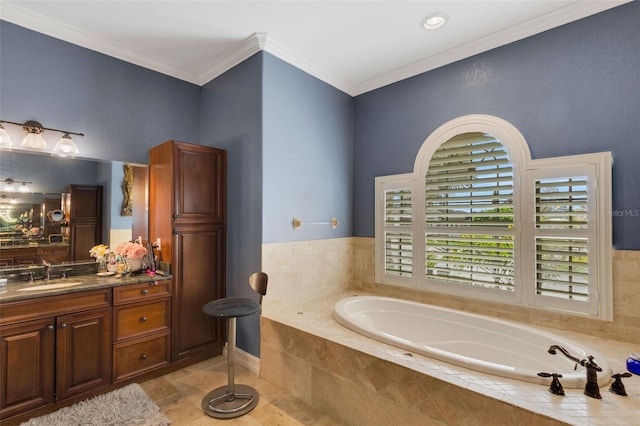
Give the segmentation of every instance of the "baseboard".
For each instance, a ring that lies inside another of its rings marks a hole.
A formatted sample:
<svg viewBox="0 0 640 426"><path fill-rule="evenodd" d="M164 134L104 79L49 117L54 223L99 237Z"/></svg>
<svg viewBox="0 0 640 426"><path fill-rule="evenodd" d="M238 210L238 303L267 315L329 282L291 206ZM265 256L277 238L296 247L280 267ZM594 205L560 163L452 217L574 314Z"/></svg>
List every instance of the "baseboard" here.
<svg viewBox="0 0 640 426"><path fill-rule="evenodd" d="M244 351L236 346L234 358L235 363L244 367L248 369L255 374L259 376L260 370L260 358L256 357L253 355ZM228 351L228 342L225 343L223 350L223 354L226 358Z"/></svg>

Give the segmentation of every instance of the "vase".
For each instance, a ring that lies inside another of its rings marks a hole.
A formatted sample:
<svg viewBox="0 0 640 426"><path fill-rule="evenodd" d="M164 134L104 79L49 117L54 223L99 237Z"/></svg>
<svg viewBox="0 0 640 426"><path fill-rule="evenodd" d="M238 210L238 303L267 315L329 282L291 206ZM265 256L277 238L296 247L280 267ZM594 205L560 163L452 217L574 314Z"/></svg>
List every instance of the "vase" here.
<svg viewBox="0 0 640 426"><path fill-rule="evenodd" d="M97 259L98 267L98 273L107 272L107 265L106 261L103 256L102 258Z"/></svg>
<svg viewBox="0 0 640 426"><path fill-rule="evenodd" d="M141 258L130 258L128 259L131 267L131 271L133 272L141 270L147 267L148 266L145 258L143 257Z"/></svg>

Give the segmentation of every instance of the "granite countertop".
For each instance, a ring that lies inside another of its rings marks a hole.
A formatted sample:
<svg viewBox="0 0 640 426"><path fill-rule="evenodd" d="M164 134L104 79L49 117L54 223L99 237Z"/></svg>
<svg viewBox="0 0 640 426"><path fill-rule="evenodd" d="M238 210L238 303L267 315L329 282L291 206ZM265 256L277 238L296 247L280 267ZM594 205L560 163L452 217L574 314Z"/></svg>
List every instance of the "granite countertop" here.
<svg viewBox="0 0 640 426"><path fill-rule="evenodd" d="M65 242L55 243L46 241L42 242L36 242L32 241L30 242L23 242L8 244L4 243L0 245L0 250L21 249L35 248L42 247L69 247L69 243Z"/></svg>
<svg viewBox="0 0 640 426"><path fill-rule="evenodd" d="M161 281L170 280L172 276L165 276L157 275L151 276L144 273L139 274L129 274L119 278L114 275L104 277L96 274L71 276L65 279L37 280L34 282L11 282L7 284L6 288L0 289L0 304L5 303L36 298L50 296L72 293L83 291L115 287L154 281ZM70 284L79 282L79 284L66 287L47 289L24 290L25 288L55 284Z"/></svg>

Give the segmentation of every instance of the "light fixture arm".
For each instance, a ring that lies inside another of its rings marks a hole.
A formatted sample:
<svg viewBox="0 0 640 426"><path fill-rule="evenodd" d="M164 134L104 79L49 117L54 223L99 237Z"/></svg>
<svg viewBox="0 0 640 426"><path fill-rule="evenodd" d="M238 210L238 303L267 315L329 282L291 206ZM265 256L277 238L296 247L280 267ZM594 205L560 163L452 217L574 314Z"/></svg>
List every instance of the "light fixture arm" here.
<svg viewBox="0 0 640 426"><path fill-rule="evenodd" d="M24 123L19 123L6 120L0 120L0 123L6 123L15 125L22 126L24 130L30 133L34 133L39 134L46 130L53 131L65 134L69 134L76 135L84 137L83 133L67 131L68 130L62 130L50 128L43 127L39 122L32 120L27 121Z"/></svg>

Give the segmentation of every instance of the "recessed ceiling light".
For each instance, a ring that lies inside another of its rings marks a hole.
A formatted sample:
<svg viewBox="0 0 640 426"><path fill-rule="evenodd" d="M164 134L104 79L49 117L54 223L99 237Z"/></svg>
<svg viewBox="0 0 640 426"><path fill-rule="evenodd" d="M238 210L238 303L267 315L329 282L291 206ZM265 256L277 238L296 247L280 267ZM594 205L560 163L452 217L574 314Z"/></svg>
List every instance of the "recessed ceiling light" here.
<svg viewBox="0 0 640 426"><path fill-rule="evenodd" d="M431 30L437 29L441 27L447 22L448 18L447 14L442 12L439 12L428 15L423 21L422 24L424 29Z"/></svg>

